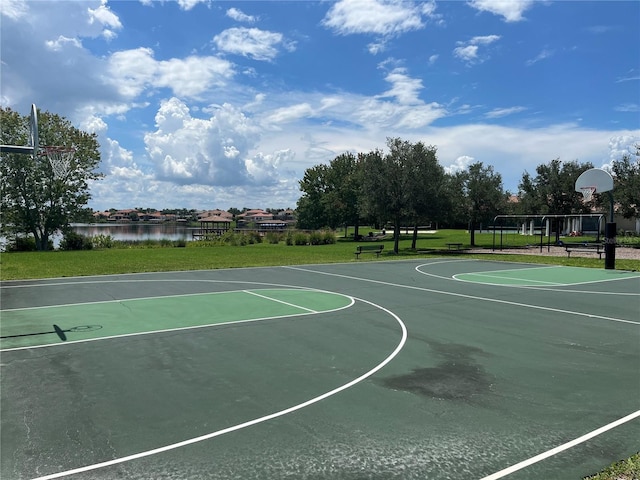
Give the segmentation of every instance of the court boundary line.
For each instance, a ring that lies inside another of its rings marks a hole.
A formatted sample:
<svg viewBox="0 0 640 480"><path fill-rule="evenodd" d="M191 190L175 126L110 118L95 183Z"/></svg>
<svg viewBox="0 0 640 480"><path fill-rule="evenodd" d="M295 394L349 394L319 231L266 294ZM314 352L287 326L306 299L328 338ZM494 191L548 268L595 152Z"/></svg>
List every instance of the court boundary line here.
<svg viewBox="0 0 640 480"><path fill-rule="evenodd" d="M31 480L50 480L95 470L115 465L165 452L211 439L216 437L274 419L305 408L328 398L352 387L373 375L383 368L397 356L405 345L408 335L406 326L400 317L388 309L372 302L352 296L347 296L353 299L370 305L383 311L395 319L400 326L402 334L400 341L395 348L384 360L368 371L356 378L338 387L306 401L288 408L229 427L203 435L142 452L69 470L37 477Z"/></svg>
<svg viewBox="0 0 640 480"><path fill-rule="evenodd" d="M324 275L333 276L366 282L375 283L400 288L404 288L444 295L502 304L528 308L590 318L595 319L636 325L640 326L640 322L635 321L585 313L560 309L538 305L528 304L493 298L488 298L465 294L455 292L451 292L416 286L399 284L378 280L320 271L291 266L284 266L283 268L296 270Z"/></svg>
<svg viewBox="0 0 640 480"><path fill-rule="evenodd" d="M487 476L481 478L480 480L497 480L517 471L532 465L555 455L587 441L608 431L634 419L640 417L640 410L638 410L617 420L592 431L573 440L565 443L527 459Z"/></svg>

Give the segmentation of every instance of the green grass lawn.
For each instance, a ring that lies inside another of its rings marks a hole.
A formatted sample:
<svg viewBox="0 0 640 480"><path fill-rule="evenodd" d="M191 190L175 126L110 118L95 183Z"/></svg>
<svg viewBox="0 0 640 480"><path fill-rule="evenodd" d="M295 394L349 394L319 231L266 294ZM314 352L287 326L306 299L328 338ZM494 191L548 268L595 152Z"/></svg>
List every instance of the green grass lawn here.
<svg viewBox="0 0 640 480"><path fill-rule="evenodd" d="M393 241L389 235L378 243L384 244L384 249L378 260L374 254L362 254L357 261L354 254L356 245L370 242L355 242L349 238L338 237L336 244L293 246L295 245L261 243L242 246L219 245L209 246L200 242L187 242L185 249L168 246L160 248L147 242L127 248L115 248L77 251L13 252L0 254L0 280L47 278L148 272L198 270L266 266L373 261L427 257L447 255L463 255L467 258L489 258L496 260L602 268L605 260L599 260L594 254L592 258L577 257L573 258L526 255L526 250L520 255L491 255L494 238L490 233L476 234L476 246L486 249L486 254L451 253L447 251L446 243L462 243L464 247L469 247L469 234L459 230L441 230L436 233L420 235L415 250L411 249L411 235L402 235L398 254L393 253ZM503 240L504 246L515 247L538 243L540 238L511 234ZM615 268L623 270L640 270L640 261L617 259ZM499 237L495 240L499 245Z"/></svg>

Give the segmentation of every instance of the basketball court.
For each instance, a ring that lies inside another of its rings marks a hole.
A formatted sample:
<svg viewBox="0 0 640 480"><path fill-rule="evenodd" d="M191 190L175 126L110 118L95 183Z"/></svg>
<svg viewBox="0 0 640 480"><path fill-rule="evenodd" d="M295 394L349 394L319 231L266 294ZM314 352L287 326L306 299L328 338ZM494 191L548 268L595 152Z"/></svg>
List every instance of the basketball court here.
<svg viewBox="0 0 640 480"><path fill-rule="evenodd" d="M640 273L446 258L434 259L146 274L2 282L1 372L1 478L14 479L252 479L580 479L638 451L640 432Z"/></svg>

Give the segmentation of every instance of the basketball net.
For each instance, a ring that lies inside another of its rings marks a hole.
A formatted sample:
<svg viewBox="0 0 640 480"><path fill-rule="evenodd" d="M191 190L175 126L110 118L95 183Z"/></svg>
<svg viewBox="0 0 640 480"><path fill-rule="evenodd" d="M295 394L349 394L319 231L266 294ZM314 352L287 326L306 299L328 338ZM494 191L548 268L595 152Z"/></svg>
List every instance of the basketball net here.
<svg viewBox="0 0 640 480"><path fill-rule="evenodd" d="M76 151L72 148L48 146L44 148L47 158L52 168L55 178L59 180L66 178L69 172L71 160L72 160Z"/></svg>
<svg viewBox="0 0 640 480"><path fill-rule="evenodd" d="M580 187L580 189L583 195L584 201L587 202L591 201L596 190L596 187L590 186L586 186L584 187Z"/></svg>

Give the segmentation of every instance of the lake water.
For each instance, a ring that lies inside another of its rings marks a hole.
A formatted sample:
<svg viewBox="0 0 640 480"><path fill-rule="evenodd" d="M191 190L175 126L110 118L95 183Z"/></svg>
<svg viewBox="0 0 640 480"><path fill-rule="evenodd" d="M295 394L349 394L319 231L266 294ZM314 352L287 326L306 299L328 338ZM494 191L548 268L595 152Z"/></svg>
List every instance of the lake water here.
<svg viewBox="0 0 640 480"><path fill-rule="evenodd" d="M198 227L191 227L181 224L172 224L162 223L158 224L138 223L124 223L120 224L108 223L102 223L98 224L71 224L72 229L77 233L89 237L100 235L110 236L113 240L132 241L159 240L165 240L176 241L178 240L193 241L192 232L197 231ZM57 232L50 237L53 242L54 249L58 249L63 237L60 232ZM0 252L5 250L7 241L5 237L0 237Z"/></svg>
<svg viewBox="0 0 640 480"><path fill-rule="evenodd" d="M110 236L115 240L134 241L157 240L169 240L174 241L179 240L192 241L192 231L199 229L196 227L191 227L181 224L173 224L161 223L157 224L141 223L125 223L119 224L101 223L99 224L72 224L72 229L77 233L89 237L100 235Z"/></svg>

